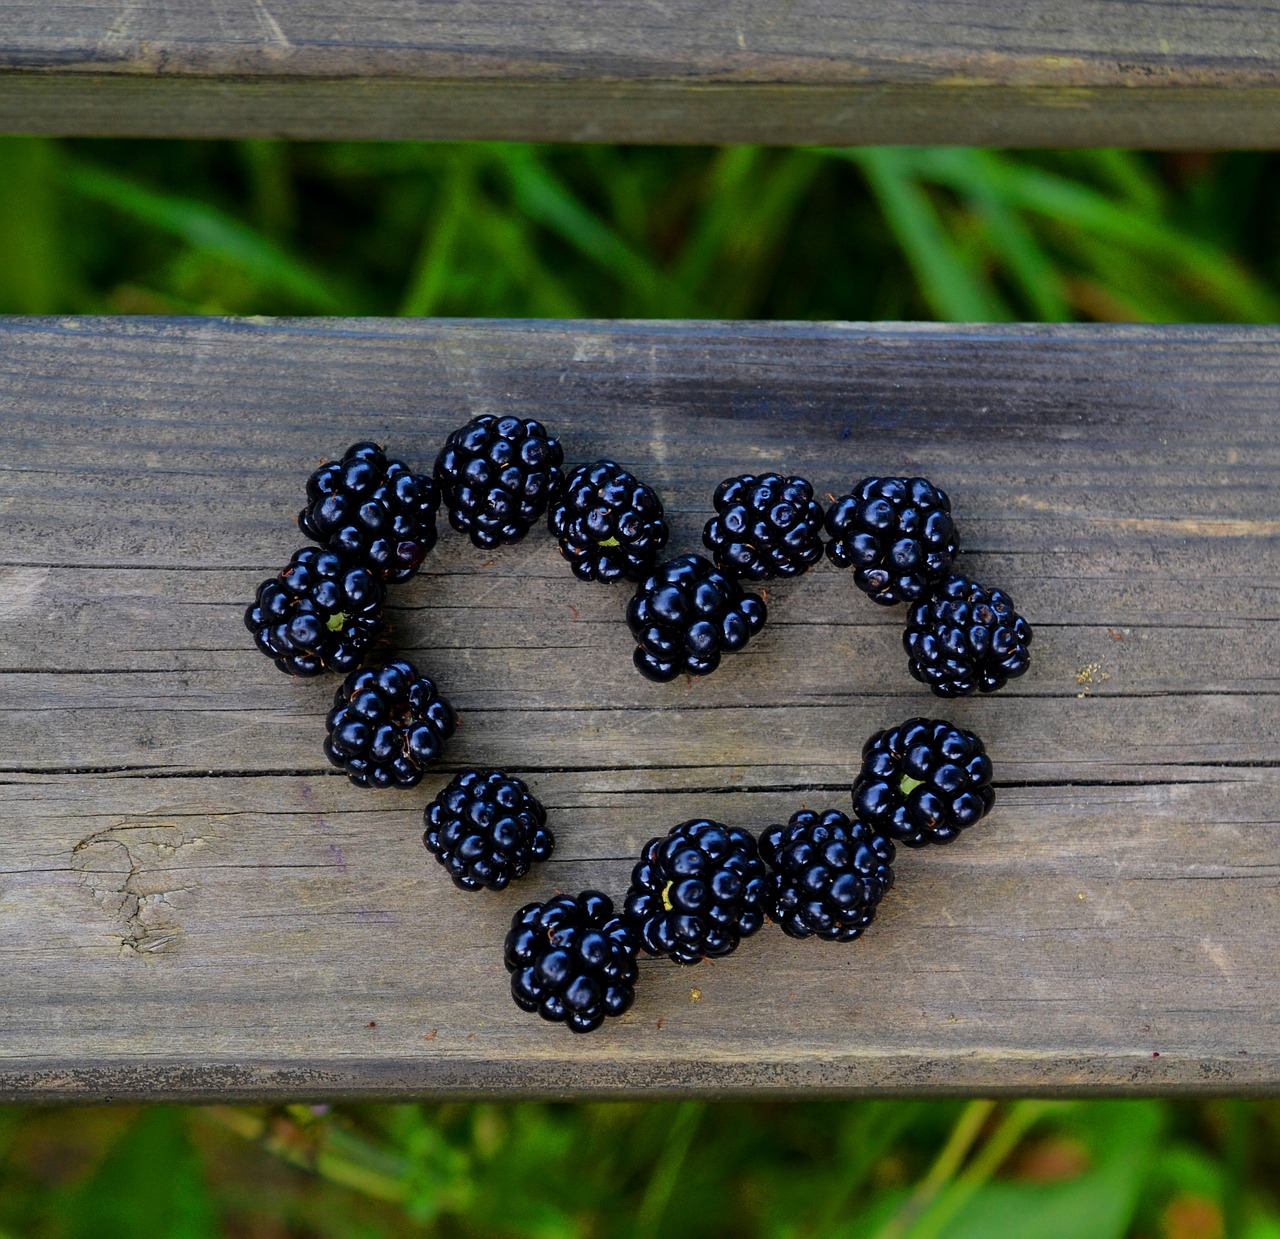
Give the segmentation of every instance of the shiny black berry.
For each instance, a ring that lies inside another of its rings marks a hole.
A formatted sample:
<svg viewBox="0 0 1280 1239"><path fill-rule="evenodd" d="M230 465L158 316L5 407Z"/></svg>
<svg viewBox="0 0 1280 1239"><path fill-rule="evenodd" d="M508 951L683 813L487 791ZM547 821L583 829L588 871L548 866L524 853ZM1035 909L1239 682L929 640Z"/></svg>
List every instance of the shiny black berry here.
<svg viewBox="0 0 1280 1239"><path fill-rule="evenodd" d="M703 542L712 552L716 565L727 574L756 581L800 575L822 558L823 509L813 498L812 484L801 478L769 474L732 477L721 483L712 498L717 514L704 527Z"/></svg>
<svg viewBox="0 0 1280 1239"><path fill-rule="evenodd" d="M947 571L959 544L947 494L923 478L871 478L860 481L851 494L839 498L827 513L827 555L837 566L854 568L855 583L877 602L887 605L920 599L932 583L940 579Z"/></svg>
<svg viewBox="0 0 1280 1239"><path fill-rule="evenodd" d="M352 783L362 787L412 787L420 781L426 767L440 757L445 740L455 732L456 719L450 704L439 695L433 682L406 660L395 660L379 667L353 671L335 693L334 704L325 722L328 732L324 747L330 763L346 771Z"/></svg>
<svg viewBox="0 0 1280 1239"><path fill-rule="evenodd" d="M635 930L613 911L612 900L597 891L585 891L576 897L561 895L542 903L529 903L515 914L505 942L505 966L511 974L511 992L517 1005L549 1021L566 1023L573 1032L584 1033L599 1027L607 1016L620 1016L632 1006L638 970L636 959L639 944Z"/></svg>
<svg viewBox="0 0 1280 1239"><path fill-rule="evenodd" d="M340 461L327 463L310 476L307 485L307 505L298 515L298 525L307 536L333 550L344 552L372 567L386 582L399 583L412 577L437 540L436 521L439 493L430 477L413 474L407 465L388 457L377 444L362 441L348 448Z"/></svg>
<svg viewBox="0 0 1280 1239"><path fill-rule="evenodd" d="M519 542L547 510L548 503L561 478L562 448L538 421L483 414L450 434L435 463L434 476L454 528L469 535L476 547L487 548Z"/></svg>
<svg viewBox="0 0 1280 1239"><path fill-rule="evenodd" d="M664 562L641 584L629 605L626 619L638 643L634 656L635 667L649 680L670 681L681 674L704 675L716 670L723 653L740 650L764 625L767 611L761 597L744 592L736 580L718 571L710 561L699 555L686 555Z"/></svg>
<svg viewBox="0 0 1280 1239"><path fill-rule="evenodd" d="M987 693L1001 689L1009 679L1025 674L1030 662L1031 627L1017 612L1010 597L998 588L989 590L959 574L951 574L909 609L904 639L911 676L928 685L935 695L946 698L968 695L976 690Z"/></svg>
<svg viewBox="0 0 1280 1239"><path fill-rule="evenodd" d="M521 780L498 771L468 770L456 776L425 811L424 845L448 871L455 885L465 890L502 890L513 880L525 876L535 861L545 860L551 853L555 842L546 825L546 811Z"/></svg>
<svg viewBox="0 0 1280 1239"><path fill-rule="evenodd" d="M674 827L668 835L648 841L635 868L625 904L625 915L639 930L643 948L652 955L665 954L677 963L694 964L704 958L724 956L736 949L740 939L755 933L763 923L767 873L753 834L709 820L691 820Z"/></svg>
<svg viewBox="0 0 1280 1239"><path fill-rule="evenodd" d="M909 847L948 842L981 819L993 806L992 766L979 737L942 720L913 718L894 728L874 734L864 746L861 770L851 792L855 817Z"/></svg>
<svg viewBox="0 0 1280 1239"><path fill-rule="evenodd" d="M650 572L669 536L661 501L656 492L613 461L603 460L573 469L557 490L548 511L548 526L575 575L584 580L608 583L624 578L638 582Z"/></svg>
<svg viewBox="0 0 1280 1239"><path fill-rule="evenodd" d="M271 657L282 671L299 676L316 676L325 671L348 672L357 666L382 627L385 587L369 567L343 554L316 547L307 547L295 552L288 566L279 574L260 583L254 602L245 612L245 623L261 651Z"/></svg>
<svg viewBox="0 0 1280 1239"><path fill-rule="evenodd" d="M858 937L874 918L878 903L893 884L894 843L871 827L834 810L822 813L804 810L793 815L786 826L772 825L760 836L760 854L770 868L766 912L790 937L803 938L813 935L828 941L849 941Z"/></svg>

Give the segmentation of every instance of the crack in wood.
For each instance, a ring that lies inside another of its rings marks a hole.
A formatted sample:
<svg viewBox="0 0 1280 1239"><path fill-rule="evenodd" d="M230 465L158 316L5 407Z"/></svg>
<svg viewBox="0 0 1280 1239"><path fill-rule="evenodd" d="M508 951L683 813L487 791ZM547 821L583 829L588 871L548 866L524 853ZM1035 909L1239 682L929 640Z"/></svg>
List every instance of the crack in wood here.
<svg viewBox="0 0 1280 1239"><path fill-rule="evenodd" d="M71 850L71 864L97 905L111 916L119 939L121 956L155 955L177 949L185 933L178 915L192 902L201 885L197 880L175 882L169 861L180 852L203 849L208 840L174 821L126 821L83 837ZM188 874L193 870L184 865L179 872Z"/></svg>
<svg viewBox="0 0 1280 1239"><path fill-rule="evenodd" d="M344 779L346 773L325 767L205 770L181 768L164 769L120 766L96 768L86 767L0 770L0 786L30 786L45 780L69 776L123 776L149 781L173 780L296 779ZM1240 780L1227 778L1181 779L1162 777L1143 779L1129 775L1112 778L1071 776L1042 779L1002 779L995 782L996 789L1045 789L1206 786L1213 784L1232 785ZM834 781L818 780L787 784L735 782L732 786L719 785L626 787L612 789L611 795L782 793L847 792L852 778ZM675 772L686 769L707 770L707 765L692 766L561 767L524 764L519 768L524 775L594 775L623 772L630 774ZM1280 760L1223 760L1158 762L1160 770L1280 769ZM442 780L468 769L467 765L441 762L433 768L433 773ZM1140 762L1129 769L1143 769Z"/></svg>

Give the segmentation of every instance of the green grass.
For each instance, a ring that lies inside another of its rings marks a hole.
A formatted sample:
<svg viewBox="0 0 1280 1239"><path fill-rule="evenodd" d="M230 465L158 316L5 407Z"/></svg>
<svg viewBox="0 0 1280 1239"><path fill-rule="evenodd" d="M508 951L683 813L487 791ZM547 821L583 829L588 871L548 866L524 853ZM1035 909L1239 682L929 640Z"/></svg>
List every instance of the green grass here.
<svg viewBox="0 0 1280 1239"><path fill-rule="evenodd" d="M0 138L0 312L1045 320L1276 321L1280 316L1280 158L1262 153L1161 156L1127 151L1005 152L962 149L789 150L448 145L57 141ZM0 1239L366 1239L413 1235L610 1239L1280 1239L1280 1109L1268 1102L901 1102L518 1105L55 1110L0 1109Z"/></svg>
<svg viewBox="0 0 1280 1239"><path fill-rule="evenodd" d="M1168 157L1127 151L1007 152L952 148L802 150L535 146L512 144L330 144L64 141L0 139L0 233L8 242L0 273L0 312L99 312L865 319L1276 321L1280 312L1280 158L1262 153Z"/></svg>
<svg viewBox="0 0 1280 1239"><path fill-rule="evenodd" d="M1276 1104L1232 1102L904 1102L497 1105L170 1108L1 1111L0 1235L39 1239L207 1239L219 1236L361 1239L418 1235L518 1237L522 1239L928 1239L1276 1239L1280 1234L1280 1202L1276 1199Z"/></svg>

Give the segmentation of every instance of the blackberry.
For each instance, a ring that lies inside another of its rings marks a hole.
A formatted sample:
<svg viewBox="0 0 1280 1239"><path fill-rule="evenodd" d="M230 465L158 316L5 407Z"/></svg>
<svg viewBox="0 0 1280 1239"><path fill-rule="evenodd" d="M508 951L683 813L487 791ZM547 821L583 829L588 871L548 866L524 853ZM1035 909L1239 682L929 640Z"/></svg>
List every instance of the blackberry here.
<svg viewBox="0 0 1280 1239"><path fill-rule="evenodd" d="M326 720L328 735L323 749L332 764L346 771L357 787L413 787L422 779L425 767L440 756L444 741L455 732L456 720L450 704L440 697L433 682L406 660L396 660L379 667L353 671L335 693L334 704Z"/></svg>
<svg viewBox="0 0 1280 1239"><path fill-rule="evenodd" d="M628 606L627 621L638 643L633 662L644 677L660 682L672 680L683 672L699 676L715 671L723 653L740 650L765 625L766 609L763 600L754 593L744 593L737 581L719 572L710 561L699 555L685 555L664 562L641 584Z"/></svg>
<svg viewBox="0 0 1280 1239"><path fill-rule="evenodd" d="M665 954L679 964L695 964L705 957L725 956L736 948L740 939L755 933L762 926L766 887L766 870L753 835L744 830L703 819L687 821L673 828L667 836L650 839L634 869L625 904L625 915L639 930L642 945L649 954Z"/></svg>
<svg viewBox="0 0 1280 1239"><path fill-rule="evenodd" d="M467 770L455 777L424 812L424 845L448 871L455 885L470 892L483 888L502 891L510 881L524 876L535 861L545 860L553 850L555 840L546 826L546 811L521 780L498 771Z"/></svg>
<svg viewBox="0 0 1280 1239"><path fill-rule="evenodd" d="M561 479L562 448L538 421L483 414L450 434L435 463L433 474L455 530L467 533L476 547L487 548L520 542L546 510L553 492Z"/></svg>
<svg viewBox="0 0 1280 1239"><path fill-rule="evenodd" d="M638 582L651 571L669 536L661 501L656 492L613 461L602 460L575 468L558 489L548 510L548 524L574 574L584 580L608 583L624 578Z"/></svg>
<svg viewBox="0 0 1280 1239"><path fill-rule="evenodd" d="M797 576L822 559L823 509L813 498L812 484L799 477L785 478L775 473L734 477L721 482L712 499L717 513L704 527L703 540L722 572L755 581Z"/></svg>
<svg viewBox="0 0 1280 1239"><path fill-rule="evenodd" d="M549 1021L566 1023L573 1032L588 1033L601 1025L607 1016L620 1016L632 1006L638 970L636 959L638 944L634 929L614 913L612 900L597 891L585 891L576 897L561 895L542 903L529 903L515 914L505 942L505 965L511 976L511 992L517 1005Z"/></svg>
<svg viewBox="0 0 1280 1239"><path fill-rule="evenodd" d="M923 478L867 478L857 483L852 494L841 497L827 513L826 528L832 540L827 543L827 556L838 566L855 568L855 583L875 601L885 605L922 598L931 583L944 576L959 544L947 494Z"/></svg>
<svg viewBox="0 0 1280 1239"><path fill-rule="evenodd" d="M1000 589L988 589L955 572L934 587L928 595L909 609L903 640L909 659L909 671L915 679L928 685L935 695L946 698L968 695L976 689L988 694L1003 687L1009 679L1024 674L1029 665L1032 628L1015 610L1011 598Z"/></svg>
<svg viewBox="0 0 1280 1239"><path fill-rule="evenodd" d="M299 528L310 538L335 551L344 552L372 566L388 583L399 583L411 578L437 541L436 520L440 494L431 478L413 474L407 465L389 458L376 443L363 442L350 445L340 461L326 463L307 480L307 505L298 515Z"/></svg>
<svg viewBox="0 0 1280 1239"><path fill-rule="evenodd" d="M793 815L786 826L772 825L760 837L761 856L773 871L769 876L766 911L788 936L801 939L813 935L828 941L849 941L858 937L873 920L880 900L893 884L894 844L872 827L834 810L821 813L803 810Z"/></svg>
<svg viewBox="0 0 1280 1239"><path fill-rule="evenodd" d="M245 612L245 622L260 650L275 660L277 667L290 674L308 677L327 671L347 672L357 666L382 625L385 587L371 569L346 555L311 546L298 550L282 573L259 584L254 602Z"/></svg>
<svg viewBox="0 0 1280 1239"><path fill-rule="evenodd" d="M949 842L988 813L993 803L992 766L979 737L942 720L913 718L894 728L876 733L865 743L861 770L851 792L855 816L878 831L910 847Z"/></svg>

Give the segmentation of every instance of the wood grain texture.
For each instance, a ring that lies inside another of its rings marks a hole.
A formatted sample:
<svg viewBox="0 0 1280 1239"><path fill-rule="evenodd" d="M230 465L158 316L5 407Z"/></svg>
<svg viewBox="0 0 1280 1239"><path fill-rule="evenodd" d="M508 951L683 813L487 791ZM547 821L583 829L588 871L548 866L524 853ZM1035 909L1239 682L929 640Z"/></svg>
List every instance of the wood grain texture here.
<svg viewBox="0 0 1280 1239"><path fill-rule="evenodd" d="M76 0L7 4L0 28L0 130L11 132L702 142L959 142L975 144L1123 144L1170 147L1273 146L1280 142L1280 9L1270 0L1215 5L1196 0L800 0L782 7L768 0L623 1L604 7L590 0L423 3L377 0Z"/></svg>
<svg viewBox="0 0 1280 1239"><path fill-rule="evenodd" d="M1280 877L1280 329L149 320L0 320L0 529L0 933L0 1099L644 1094L1265 1092L1280 1086L1280 955L1274 911ZM393 642L442 683L463 719L441 771L412 792L364 793L329 769L319 749L333 681L290 681L254 651L240 619L253 588L302 542L292 522L310 468L368 436L425 468L450 427L496 410L545 418L577 461L610 453L657 486L670 506L677 547L696 548L711 489L730 472L780 467L834 492L870 471L923 471L953 494L967 572L1008 589L1037 628L1032 672L992 698L940 704L906 675L898 611L874 607L831 565L769 591L769 627L710 678L658 687L634 674L623 613L627 592L576 583L545 535L486 557L449 532L419 579L394 591ZM644 840L702 814L759 829L801 805L842 807L864 737L916 713L948 717L983 734L998 771L996 811L951 847L901 855L897 885L865 939L848 947L792 942L770 927L724 961L689 969L646 959L634 1011L585 1039L521 1014L510 1001L499 948L511 911L529 899L594 885L620 896ZM524 775L547 806L559 848L542 870L497 897L456 892L420 845L420 811L455 769L484 762Z"/></svg>

